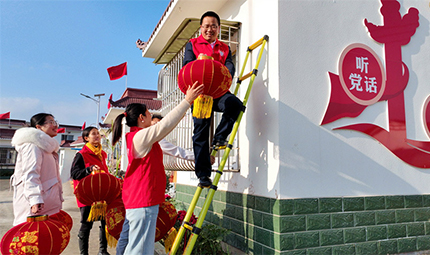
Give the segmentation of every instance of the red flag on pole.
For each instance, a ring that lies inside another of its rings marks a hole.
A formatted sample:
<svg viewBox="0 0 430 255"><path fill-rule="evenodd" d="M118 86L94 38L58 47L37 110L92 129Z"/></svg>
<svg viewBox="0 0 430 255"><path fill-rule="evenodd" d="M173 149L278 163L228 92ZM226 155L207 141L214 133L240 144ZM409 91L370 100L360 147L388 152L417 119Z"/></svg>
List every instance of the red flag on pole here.
<svg viewBox="0 0 430 255"><path fill-rule="evenodd" d="M111 103L110 102L112 99L112 94L111 94L108 101L108 106L107 106L109 110L111 107Z"/></svg>
<svg viewBox="0 0 430 255"><path fill-rule="evenodd" d="M9 119L10 117L10 112L5 113L1 114L0 115L0 119Z"/></svg>
<svg viewBox="0 0 430 255"><path fill-rule="evenodd" d="M86 127L86 122L84 122L82 126L81 130L84 130Z"/></svg>
<svg viewBox="0 0 430 255"><path fill-rule="evenodd" d="M125 62L119 65L115 66L114 66L107 68L108 73L110 78L110 80L115 80L120 78L127 74L127 62Z"/></svg>
<svg viewBox="0 0 430 255"><path fill-rule="evenodd" d="M58 128L57 131L57 133L65 133L65 128Z"/></svg>

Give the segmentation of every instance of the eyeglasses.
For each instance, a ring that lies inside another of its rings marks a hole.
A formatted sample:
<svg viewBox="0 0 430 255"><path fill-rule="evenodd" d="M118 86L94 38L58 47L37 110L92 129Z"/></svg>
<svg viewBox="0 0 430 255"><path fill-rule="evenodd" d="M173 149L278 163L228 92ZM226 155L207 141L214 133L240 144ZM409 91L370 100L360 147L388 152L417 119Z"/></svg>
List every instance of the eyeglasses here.
<svg viewBox="0 0 430 255"><path fill-rule="evenodd" d="M51 120L44 122L44 124L48 124L52 125L59 126L59 123L55 120Z"/></svg>
<svg viewBox="0 0 430 255"><path fill-rule="evenodd" d="M218 28L218 25L203 25L205 26L202 25L201 27L207 30L210 29L214 30Z"/></svg>

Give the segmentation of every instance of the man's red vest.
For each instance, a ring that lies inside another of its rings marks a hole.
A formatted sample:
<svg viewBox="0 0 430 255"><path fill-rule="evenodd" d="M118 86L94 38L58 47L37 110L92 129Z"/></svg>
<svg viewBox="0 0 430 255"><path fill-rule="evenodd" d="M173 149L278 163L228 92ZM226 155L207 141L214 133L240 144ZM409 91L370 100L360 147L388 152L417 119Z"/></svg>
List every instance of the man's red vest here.
<svg viewBox="0 0 430 255"><path fill-rule="evenodd" d="M193 51L196 57L196 59L199 55L201 53L205 54L214 58L214 60L218 61L225 65L225 62L227 57L229 53L229 47L225 43L221 42L217 39L213 48L213 50L210 44L210 43L205 40L201 34L199 37L191 39L190 42L192 43L193 47Z"/></svg>

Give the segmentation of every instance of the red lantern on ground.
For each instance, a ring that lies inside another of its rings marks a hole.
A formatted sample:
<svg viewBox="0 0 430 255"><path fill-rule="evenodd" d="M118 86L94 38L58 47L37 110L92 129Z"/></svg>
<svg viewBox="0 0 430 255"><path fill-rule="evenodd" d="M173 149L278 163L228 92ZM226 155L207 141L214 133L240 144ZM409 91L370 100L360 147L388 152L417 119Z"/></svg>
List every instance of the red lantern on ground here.
<svg viewBox="0 0 430 255"><path fill-rule="evenodd" d="M104 219L106 211L107 205L115 200L118 196L121 191L121 185L119 179L110 174L103 171L94 171L89 175L80 180L76 187L74 192L78 200L85 205L92 207L90 214L87 221L94 221Z"/></svg>
<svg viewBox="0 0 430 255"><path fill-rule="evenodd" d="M176 229L173 227L176 221L177 217L177 212L173 204L167 201L166 201L159 205L159 209L156 226L156 231L155 242L156 242L162 239L164 240L165 248L167 254L173 244L175 238L177 233Z"/></svg>
<svg viewBox="0 0 430 255"><path fill-rule="evenodd" d="M178 84L181 91L185 94L189 86L198 81L199 84L204 84L204 90L203 95L196 99L194 103L193 116L199 118L209 118L211 113L213 99L219 98L227 92L231 86L232 80L231 74L226 66L206 55L200 55L197 60L193 61L182 67L178 75Z"/></svg>
<svg viewBox="0 0 430 255"><path fill-rule="evenodd" d="M106 212L105 220L106 222L106 228L108 244L111 247L116 247L117 240L119 239L122 229L125 218L125 208L121 197L119 196L118 198L108 205Z"/></svg>
<svg viewBox="0 0 430 255"><path fill-rule="evenodd" d="M19 224L8 231L3 237L1 243L1 254L44 254L61 254L67 246L70 240L70 233L68 227L64 223L51 219L46 215L41 216L36 216L28 217L26 222Z"/></svg>
<svg viewBox="0 0 430 255"><path fill-rule="evenodd" d="M49 219L54 220L56 220L65 223L69 230L70 232L73 226L73 220L71 216L69 214L62 210L61 210L57 213L49 216Z"/></svg>

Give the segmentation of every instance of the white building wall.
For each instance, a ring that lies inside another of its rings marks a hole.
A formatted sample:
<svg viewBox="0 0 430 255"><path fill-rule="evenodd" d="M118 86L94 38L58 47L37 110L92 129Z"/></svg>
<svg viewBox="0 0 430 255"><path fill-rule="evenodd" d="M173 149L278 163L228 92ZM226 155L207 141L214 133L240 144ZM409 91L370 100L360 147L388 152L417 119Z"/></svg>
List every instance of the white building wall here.
<svg viewBox="0 0 430 255"><path fill-rule="evenodd" d="M430 169L422 169L413 167L400 160L373 138L355 131L333 131L332 128L354 123L374 123L387 129L387 121L386 102L381 102L369 107L357 118L345 118L323 126L319 126L329 100L330 88L328 72L338 73L338 60L343 48L352 43L362 43L372 47L384 64L383 46L371 39L363 22L365 18L376 25L382 25L381 6L379 1L316 0L314 1L279 1L280 67L279 88L279 142L280 174L278 180L282 185L280 198L348 196L410 194L430 193ZM410 70L410 78L405 93L408 138L418 140L430 140L425 135L421 116L422 104L430 93L428 63L430 53L429 24L430 15L428 1L405 1L400 1L402 16L412 6L420 11L420 24L410 43L402 48L403 60Z"/></svg>
<svg viewBox="0 0 430 255"><path fill-rule="evenodd" d="M80 149L70 148L60 148L59 155L59 156L60 176L63 184L64 183L71 180L70 179L70 172L73 160L75 155L78 151Z"/></svg>
<svg viewBox="0 0 430 255"><path fill-rule="evenodd" d="M336 131L332 128L355 123L373 123L388 129L386 101L368 107L358 118L344 118L320 127L329 100L330 86L328 72L338 74L338 59L344 48L353 43L362 43L373 49L384 64L385 62L383 45L376 42L370 37L364 24L364 19L381 26L383 21L380 11L381 3L377 0L360 1L342 0L288 0L274 1L256 0L230 1L218 12L222 18L242 22L239 63L243 63L247 47L266 34L270 37L247 107L240 129L240 149L241 173L223 173L218 189L282 199L290 198L412 194L430 194L430 169L422 169L410 166L399 159L373 138L358 132L342 130ZM430 11L428 1L414 0L400 0L402 16L411 7L418 8L420 25L408 45L402 47L403 60L410 72L409 82L405 91L405 101L407 125L407 134L409 139L429 141L423 127L422 116L422 107L430 91L428 84L430 79L429 64L430 48L429 29ZM178 183L191 184L190 179L197 183L194 173L178 171ZM239 91L243 98L245 90Z"/></svg>

